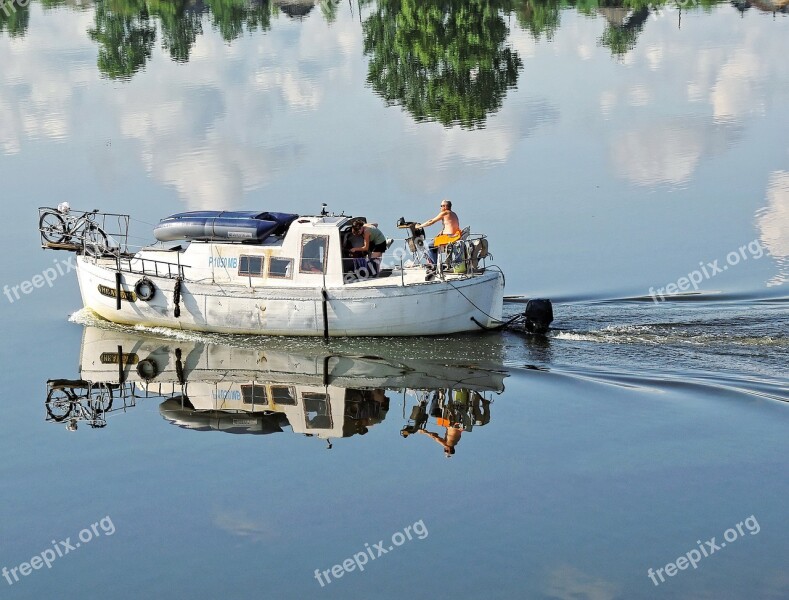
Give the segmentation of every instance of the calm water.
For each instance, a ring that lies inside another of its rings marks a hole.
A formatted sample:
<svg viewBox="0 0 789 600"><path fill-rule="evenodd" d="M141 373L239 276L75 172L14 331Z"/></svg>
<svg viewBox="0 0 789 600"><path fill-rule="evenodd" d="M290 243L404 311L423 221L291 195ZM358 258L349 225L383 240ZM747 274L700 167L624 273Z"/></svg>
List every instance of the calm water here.
<svg viewBox="0 0 789 600"><path fill-rule="evenodd" d="M789 20L785 2L696 3L498 2L154 2L45 2L0 5L0 165L9 242L2 262L3 404L0 527L0 587L7 598L259 598L787 598L789 407L789 119L789 64L786 60ZM395 238L397 218L427 220L443 198L452 199L463 223L489 235L495 262L507 273L508 315L521 310L523 297L546 296L555 299L556 327L544 341L509 333L424 340L290 340L182 334L111 326L83 312L73 272L16 300L12 288L69 257L39 250L35 208L68 200L74 208L131 213L135 245L145 245L158 218L187 209L250 209L316 212L325 201L333 211L367 215ZM268 397L281 408L272 414L255 407Z"/></svg>

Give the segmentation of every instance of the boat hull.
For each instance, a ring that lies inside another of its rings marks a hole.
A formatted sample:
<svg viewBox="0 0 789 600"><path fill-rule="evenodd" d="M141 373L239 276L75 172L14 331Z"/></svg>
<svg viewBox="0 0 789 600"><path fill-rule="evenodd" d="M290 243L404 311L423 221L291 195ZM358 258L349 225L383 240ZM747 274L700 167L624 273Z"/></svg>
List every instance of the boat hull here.
<svg viewBox="0 0 789 600"><path fill-rule="evenodd" d="M182 281L180 293L180 317L175 317L175 279L148 276L157 290L148 302L136 297L133 290L141 275L121 273L121 304L117 309L115 270L80 255L77 269L83 304L103 318L121 324L238 334L257 334L283 336L324 336L323 298L321 289L298 287L249 287ZM328 335L333 336L405 336L440 335L480 330L480 325L492 326L501 318L503 298L503 277L499 272L490 270L473 276L402 285L360 286L349 285L327 289Z"/></svg>

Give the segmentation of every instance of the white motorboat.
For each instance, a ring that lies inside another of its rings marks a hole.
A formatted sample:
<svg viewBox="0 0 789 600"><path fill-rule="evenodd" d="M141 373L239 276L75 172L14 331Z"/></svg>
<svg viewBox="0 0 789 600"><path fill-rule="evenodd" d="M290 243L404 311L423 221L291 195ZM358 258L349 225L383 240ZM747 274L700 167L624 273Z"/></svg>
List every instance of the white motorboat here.
<svg viewBox="0 0 789 600"><path fill-rule="evenodd" d="M179 214L162 220L155 230L159 242L133 253L127 249L129 216L92 212L76 217L67 209L40 209L40 229L43 247L75 251L78 278L84 306L109 321L124 324L224 333L293 336L409 336L450 334L493 327L501 323L504 279L501 269L487 264L487 239L464 230L460 240L444 247L435 266L425 264L424 232L413 224L399 224L408 234L403 248L387 253L383 263L392 265L371 277L363 260L349 258L347 240L354 217L326 214L308 216L280 213L234 213L205 211ZM108 222L121 224L114 232L107 229Z"/></svg>

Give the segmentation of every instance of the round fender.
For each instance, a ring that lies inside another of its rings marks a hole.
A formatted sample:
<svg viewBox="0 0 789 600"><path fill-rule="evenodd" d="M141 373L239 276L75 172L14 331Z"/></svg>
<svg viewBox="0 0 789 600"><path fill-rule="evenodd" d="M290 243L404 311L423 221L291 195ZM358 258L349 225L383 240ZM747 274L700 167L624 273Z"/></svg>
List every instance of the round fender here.
<svg viewBox="0 0 789 600"><path fill-rule="evenodd" d="M155 296L156 288L152 281L145 276L136 283L134 288L136 296L141 300L146 301L150 301Z"/></svg>
<svg viewBox="0 0 789 600"><path fill-rule="evenodd" d="M147 382L149 382L156 378L159 373L159 369L157 364L153 359L148 358L140 361L136 368L137 373L141 378Z"/></svg>

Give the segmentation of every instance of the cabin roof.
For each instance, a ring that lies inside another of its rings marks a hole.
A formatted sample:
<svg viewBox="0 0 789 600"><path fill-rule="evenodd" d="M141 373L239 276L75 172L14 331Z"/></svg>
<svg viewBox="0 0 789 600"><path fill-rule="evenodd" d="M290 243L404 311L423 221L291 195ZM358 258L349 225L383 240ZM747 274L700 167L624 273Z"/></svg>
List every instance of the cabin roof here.
<svg viewBox="0 0 789 600"><path fill-rule="evenodd" d="M310 224L317 227L340 227L354 219L355 217L329 215L325 216L313 216L305 215L300 217L293 222L300 225L305 225Z"/></svg>

